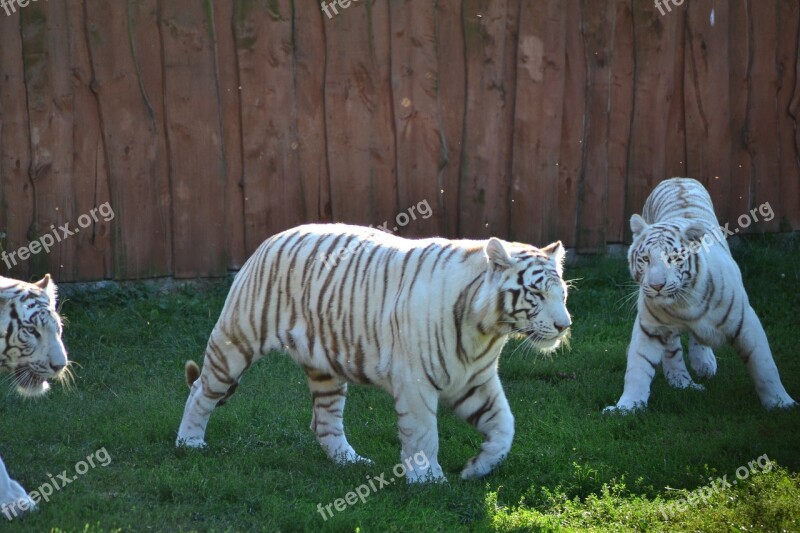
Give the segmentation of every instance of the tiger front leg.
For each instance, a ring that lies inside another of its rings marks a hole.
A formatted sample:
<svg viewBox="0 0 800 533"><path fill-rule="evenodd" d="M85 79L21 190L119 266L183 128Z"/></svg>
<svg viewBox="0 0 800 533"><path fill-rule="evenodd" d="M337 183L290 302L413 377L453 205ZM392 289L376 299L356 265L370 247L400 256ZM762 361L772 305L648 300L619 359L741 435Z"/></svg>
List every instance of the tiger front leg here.
<svg viewBox="0 0 800 533"><path fill-rule="evenodd" d="M420 388L415 382L411 384L405 384L394 391L400 441L402 446L401 461L405 469L407 483L442 482L447 481L438 462L438 443L437 420L438 395L436 391L425 388Z"/></svg>
<svg viewBox="0 0 800 533"><path fill-rule="evenodd" d="M12 520L21 516L35 508L35 503L28 495L19 483L10 478L3 462L0 457L0 513L8 520Z"/></svg>
<svg viewBox="0 0 800 533"><path fill-rule="evenodd" d="M461 397L454 399L453 408L457 415L468 422L483 435L484 439L479 454L468 461L461 474L462 479L473 479L482 477L488 474L504 460L510 450L514 434L514 418L498 377L496 373L485 383L477 387L469 388Z"/></svg>
<svg viewBox="0 0 800 533"><path fill-rule="evenodd" d="M343 415L347 392L347 383L323 372L307 371L308 381L313 400L313 409L310 427L316 434L317 440L329 458L340 464L345 464L359 462L372 465L372 461L357 454L347 440L344 432Z"/></svg>
<svg viewBox="0 0 800 533"><path fill-rule="evenodd" d="M770 349L766 334L759 319L752 308L748 307L743 316L743 322L736 337L733 342L734 347L745 364L752 379L763 407L767 409L796 407L797 403L789 396L782 383Z"/></svg>
<svg viewBox="0 0 800 533"><path fill-rule="evenodd" d="M676 334L665 344L662 356L662 369L669 385L675 388L681 389L685 389L689 388L697 390L704 390L703 386L695 383L692 379L689 373L685 363L683 352L679 335Z"/></svg>
<svg viewBox="0 0 800 533"><path fill-rule="evenodd" d="M714 376L717 371L717 363L716 358L711 348L700 343L692 333L690 333L688 344L689 357L692 369L702 378L709 378Z"/></svg>
<svg viewBox="0 0 800 533"><path fill-rule="evenodd" d="M650 393L650 387L658 366L667 345L670 345L671 337L666 339L642 325L638 314L633 327L631 342L628 348L627 357L627 366L624 381L624 387L623 394L615 405L606 407L602 412L606 413L619 412L624 413L646 407Z"/></svg>

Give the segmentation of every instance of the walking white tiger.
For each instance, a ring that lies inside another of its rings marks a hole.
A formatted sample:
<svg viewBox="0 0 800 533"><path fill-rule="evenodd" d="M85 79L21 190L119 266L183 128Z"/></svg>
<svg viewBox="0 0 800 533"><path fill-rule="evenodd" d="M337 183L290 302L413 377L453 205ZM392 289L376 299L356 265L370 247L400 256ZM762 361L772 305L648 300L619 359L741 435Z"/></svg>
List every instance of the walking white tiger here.
<svg viewBox="0 0 800 533"><path fill-rule="evenodd" d="M515 424L497 374L498 357L509 334L522 333L539 349L553 350L566 335L571 322L566 306L567 288L561 276L565 251L559 241L542 249L492 238L486 241L432 239L412 240L357 226L318 224L301 226L274 236L261 245L236 277L207 346L202 374L193 362L187 362L186 376L191 388L175 445L204 446L205 428L213 408L233 393L243 372L258 359L275 349L287 351L305 371L314 402L311 428L328 457L343 463L363 460L345 438L342 419L348 382L376 385L393 394L402 446L401 460L406 462L408 482L444 479L438 460L437 410L440 399L486 438L478 455L469 461L461 476L472 479L489 473L509 452ZM421 466L406 460L422 451L430 463Z"/></svg>
<svg viewBox="0 0 800 533"><path fill-rule="evenodd" d="M630 221L633 237L628 256L631 275L639 285L638 310L628 351L623 393L616 405L607 407L605 411L625 411L647 406L651 386L659 361L669 385L678 388L703 388L693 381L686 368L681 345L681 332L688 332L688 349L691 366L700 377L712 377L717 371L717 362L710 347L731 342L748 369L764 408L789 407L796 404L782 385L763 327L750 304L743 286L741 273L720 230L709 194L698 181L688 178L673 178L661 182L647 198L641 216L634 214Z"/></svg>
<svg viewBox="0 0 800 533"><path fill-rule="evenodd" d="M48 379L61 379L65 374L67 355L61 339L62 325L56 310L56 285L51 280L48 274L43 279L35 283L27 283L0 276L0 371L10 372L18 393L25 396L36 396L44 394L49 388ZM10 478L0 458L0 514L11 520L36 505L19 483Z"/></svg>

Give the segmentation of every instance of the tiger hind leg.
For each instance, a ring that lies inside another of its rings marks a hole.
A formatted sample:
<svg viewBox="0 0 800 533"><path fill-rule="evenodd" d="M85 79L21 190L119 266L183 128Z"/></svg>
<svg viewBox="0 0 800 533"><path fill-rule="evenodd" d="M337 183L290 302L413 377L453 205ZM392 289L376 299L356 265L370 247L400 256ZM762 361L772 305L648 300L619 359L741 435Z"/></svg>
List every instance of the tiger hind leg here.
<svg viewBox="0 0 800 533"><path fill-rule="evenodd" d="M715 376L717 369L717 360L711 348L698 342L692 333L689 333L688 348L689 356L691 367L699 377L708 378Z"/></svg>
<svg viewBox="0 0 800 533"><path fill-rule="evenodd" d="M511 447L514 434L514 419L507 400L497 375L496 374L485 383L475 388L470 388L461 398L457 398L453 404L453 409L458 416L471 424L484 438L479 454L468 461L461 474L462 479L473 479L482 477L488 474L505 459Z"/></svg>
<svg viewBox="0 0 800 533"><path fill-rule="evenodd" d="M206 427L211 413L216 406L225 401L235 391L242 374L253 363L253 351L237 342L232 342L220 329L214 328L207 346L202 371L197 375L197 366L190 362L186 366L186 380L191 382L190 390L175 445L193 448L200 448L206 445L204 438Z"/></svg>
<svg viewBox="0 0 800 533"><path fill-rule="evenodd" d="M372 465L372 461L357 454L347 440L345 435L343 423L343 415L347 391L347 383L326 373L308 369L306 371L313 400L312 417L310 428L315 432L317 440L329 458L339 464L345 464L359 462Z"/></svg>
<svg viewBox="0 0 800 533"><path fill-rule="evenodd" d="M748 369L763 407L767 409L796 407L798 405L789 395L782 383L764 330L761 323L751 306L745 310L742 318L743 322L737 335L733 340L733 344L739 356Z"/></svg>

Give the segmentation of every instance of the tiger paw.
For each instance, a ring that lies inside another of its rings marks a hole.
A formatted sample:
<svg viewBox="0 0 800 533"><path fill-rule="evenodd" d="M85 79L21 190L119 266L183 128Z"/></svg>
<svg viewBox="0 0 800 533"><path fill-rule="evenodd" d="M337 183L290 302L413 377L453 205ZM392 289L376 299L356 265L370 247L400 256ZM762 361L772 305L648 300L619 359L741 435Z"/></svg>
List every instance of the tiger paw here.
<svg viewBox="0 0 800 533"><path fill-rule="evenodd" d="M717 361L712 350L710 348L703 346L698 345L690 347L690 363L692 368L699 377L704 378L710 378L716 375L717 369Z"/></svg>
<svg viewBox="0 0 800 533"><path fill-rule="evenodd" d="M681 373L677 374L665 373L665 376L669 385L674 388L679 389L691 389L701 391L705 390L705 387L694 382L684 368L685 370Z"/></svg>
<svg viewBox="0 0 800 533"><path fill-rule="evenodd" d="M429 468L421 470L412 468L406 470L406 478L407 484L439 483L446 483L448 481L441 468L437 466L437 468Z"/></svg>
<svg viewBox="0 0 800 533"><path fill-rule="evenodd" d="M762 401L763 407L768 410L779 409L788 409L797 408L799 404L786 394L782 395L777 395L770 401Z"/></svg>
<svg viewBox="0 0 800 533"><path fill-rule="evenodd" d="M0 502L0 513L8 520L13 520L35 510L36 506L35 502L27 495L19 484L11 479L11 493L8 498L3 498Z"/></svg>
<svg viewBox="0 0 800 533"><path fill-rule="evenodd" d="M700 391L705 391L705 386L696 383L690 379L688 380L668 380L669 385L677 389L684 389Z"/></svg>
<svg viewBox="0 0 800 533"><path fill-rule="evenodd" d="M461 471L461 478L464 480L479 479L489 474L493 469L495 465L490 465L480 460L477 457L470 460L465 468Z"/></svg>
<svg viewBox="0 0 800 533"><path fill-rule="evenodd" d="M344 451L332 455L331 459L338 465L359 464L370 466L374 464L374 462L368 458L359 455L351 448L348 450Z"/></svg>
<svg viewBox="0 0 800 533"><path fill-rule="evenodd" d="M198 449L206 448L207 445L202 437L181 437L179 436L176 440L175 446L179 448L182 447Z"/></svg>
<svg viewBox="0 0 800 533"><path fill-rule="evenodd" d="M647 406L646 402L623 402L622 400L616 404L608 406L602 410L602 414L609 415L615 414L622 415L626 415L634 413L638 411L643 411Z"/></svg>

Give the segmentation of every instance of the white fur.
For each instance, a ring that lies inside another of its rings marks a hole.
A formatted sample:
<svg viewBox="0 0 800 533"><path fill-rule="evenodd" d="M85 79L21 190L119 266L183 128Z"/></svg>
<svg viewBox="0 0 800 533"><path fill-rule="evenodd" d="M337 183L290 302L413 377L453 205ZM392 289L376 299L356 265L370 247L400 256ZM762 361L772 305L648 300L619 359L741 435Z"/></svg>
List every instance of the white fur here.
<svg viewBox="0 0 800 533"><path fill-rule="evenodd" d="M404 460L422 452L428 460L423 464L412 463L406 474L409 482L444 479L438 460L437 414L440 402L451 407L458 416L469 421L486 438L479 454L468 463L461 476L468 479L488 474L508 453L514 433L513 418L497 374L497 360L508 335L525 328L537 347L550 350L559 344L571 322L565 306L566 287L560 276L564 250L559 242L541 250L492 238L487 241L409 240L367 228L341 225L305 225L275 236L258 249L237 276L207 348L201 376L191 386L176 445L203 446L206 425L212 410L251 364L274 348L285 351L306 370L313 398L312 429L325 453L336 462L365 461L345 438L342 416L348 382L376 384L394 396ZM513 300L509 291L520 289L520 275L525 287L518 307L537 308L535 316L507 316L497 310ZM541 293L536 297L531 290L534 284Z"/></svg>
<svg viewBox="0 0 800 533"><path fill-rule="evenodd" d="M605 408L606 412L631 410L646 407L656 367L661 363L666 380L672 387L703 389L691 379L685 364L680 337L682 333L689 333L689 355L692 368L702 377L712 377L717 371L717 362L710 347L731 342L747 366L762 404L765 408L790 407L796 404L783 387L763 328L750 304L743 286L741 274L724 239L717 239L720 231L708 194L700 183L692 179L676 178L661 183L648 198L643 211L644 217L632 215L630 223L634 238L629 251L631 274L640 285L636 317L628 352L623 394L615 405ZM694 264L694 284L690 285L681 268ZM670 257L683 257L685 264L676 264L664 260ZM714 234L714 238L706 238L704 247L698 244L703 237ZM682 255L676 253L677 246L683 250Z"/></svg>
<svg viewBox="0 0 800 533"><path fill-rule="evenodd" d="M56 312L56 286L47 275L37 283L31 284L7 278L0 277L0 371L16 372L13 380L19 394L30 397L44 394L50 388L46 380L62 376L67 363L66 351L61 340L61 322ZM10 478L0 457L0 515L10 520L18 517L36 506L19 483ZM25 355L24 363L19 359ZM9 345L5 338L9 335Z"/></svg>

